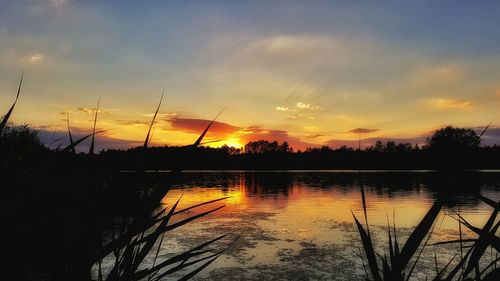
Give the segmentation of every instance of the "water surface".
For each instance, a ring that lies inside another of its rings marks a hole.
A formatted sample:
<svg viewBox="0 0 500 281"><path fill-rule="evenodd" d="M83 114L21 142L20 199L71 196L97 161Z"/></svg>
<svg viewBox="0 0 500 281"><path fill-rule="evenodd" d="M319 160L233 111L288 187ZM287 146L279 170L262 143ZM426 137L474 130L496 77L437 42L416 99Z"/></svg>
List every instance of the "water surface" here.
<svg viewBox="0 0 500 281"><path fill-rule="evenodd" d="M360 192L362 185L365 191L369 226L376 240L376 247L382 255L387 244L387 224L396 224L399 243L403 243L411 231L424 215L438 196L446 196L447 203L436 223L430 243L458 238L456 215L458 211L473 225L482 226L492 209L477 198L479 193L496 201L500 200L500 174L493 172L473 172L457 174L442 174L425 171L415 172L386 172L374 171L361 173L332 171L258 172L225 172L206 171L184 173L180 184L175 186L163 201L165 205L171 205L182 195L180 208L227 196L228 199L203 208L198 212L225 204L221 210L176 230L165 237L162 252L165 257L173 252L189 248L222 234L229 234L228 239L216 245L221 248L233 237L240 235L236 243L218 259L194 279L204 280L363 280L365 275L361 258L359 236L354 224L353 213L365 223ZM458 248L451 246L429 246L424 249L423 255L417 266L416 280L431 276L434 269L434 251L442 267L455 254Z"/></svg>

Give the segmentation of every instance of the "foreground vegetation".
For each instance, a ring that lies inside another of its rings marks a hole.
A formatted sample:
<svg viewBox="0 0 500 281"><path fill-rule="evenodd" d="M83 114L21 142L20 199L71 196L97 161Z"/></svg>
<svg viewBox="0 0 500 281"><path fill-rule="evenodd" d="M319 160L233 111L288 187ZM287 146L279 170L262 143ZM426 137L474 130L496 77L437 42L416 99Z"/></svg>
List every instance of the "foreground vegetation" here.
<svg viewBox="0 0 500 281"><path fill-rule="evenodd" d="M431 237L439 214L447 199L441 194L409 236L404 244L400 246L395 223L391 226L387 224L387 243L384 247L384 254L378 253L377 254L369 227L366 201L364 189L361 184L361 193L365 223L365 227L353 213L353 217L359 232L364 254L362 258L367 280L382 281L401 281L410 280L424 249L430 247L428 243ZM497 264L500 260L500 238L497 234L500 222L497 218L500 207L500 202L495 202L478 194L479 199L494 209L483 227L473 226L458 212L452 216L459 224L458 240L443 241L431 245L436 246L447 244L458 244L458 249L452 259L440 267L435 259L435 277L428 276L430 280L486 280L491 281L500 279L500 268L497 268ZM476 238L468 239L462 239L462 227L466 227L478 236ZM485 267L480 265L486 263Z"/></svg>
<svg viewBox="0 0 500 281"><path fill-rule="evenodd" d="M3 173L1 206L4 217L3 242L0 248L5 257L3 265L18 280L158 280L181 272L180 280L189 279L214 261L231 243L225 235L214 238L186 251L161 258L159 254L162 243L169 232L199 218L220 210L222 198L184 209L176 208L180 200L171 205L166 206L161 202L172 185L178 181L178 172L165 175L145 172L137 168L134 173L124 174L102 166L94 154L95 135L99 133L96 129L98 106L95 113L93 133L74 140L68 125L69 146L50 150L41 144L36 133L27 126L9 126L8 121L16 105L22 86L21 79L15 101L0 122L0 167ZM92 140L89 152L84 159L76 154L77 145L88 139ZM184 217L178 216L208 204L219 204L206 211ZM144 150L148 147L150 132L162 101L160 101L143 146ZM212 247L215 242L226 240L225 247ZM191 148L195 149L203 138L203 134ZM146 259L152 259L153 263L146 263Z"/></svg>

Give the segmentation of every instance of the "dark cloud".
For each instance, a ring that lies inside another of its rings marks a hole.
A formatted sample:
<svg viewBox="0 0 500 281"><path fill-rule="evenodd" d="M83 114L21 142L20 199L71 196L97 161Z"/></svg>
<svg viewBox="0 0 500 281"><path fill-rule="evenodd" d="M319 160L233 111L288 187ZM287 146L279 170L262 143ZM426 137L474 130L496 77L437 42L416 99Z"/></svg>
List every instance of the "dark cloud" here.
<svg viewBox="0 0 500 281"><path fill-rule="evenodd" d="M240 138L242 143L245 144L251 141L264 140L270 141L287 142L292 147L296 150L300 149L303 150L308 147L315 147L319 145L300 140L299 138L291 135L286 131L282 130L269 130L256 126L252 126L241 130Z"/></svg>
<svg viewBox="0 0 500 281"><path fill-rule="evenodd" d="M356 128L354 129L353 129L347 132L350 132L348 133L364 134L371 133L379 130L377 129L361 128Z"/></svg>
<svg viewBox="0 0 500 281"><path fill-rule="evenodd" d="M308 138L316 138L324 136L323 134L315 134L306 136Z"/></svg>
<svg viewBox="0 0 500 281"><path fill-rule="evenodd" d="M192 133L200 134L209 124L212 120L200 119L178 118L172 118L168 120L168 121L173 129L179 130ZM228 135L238 131L242 129L241 127L231 125L227 123L219 122L215 121L208 132L208 134L219 138L221 137L225 137Z"/></svg>

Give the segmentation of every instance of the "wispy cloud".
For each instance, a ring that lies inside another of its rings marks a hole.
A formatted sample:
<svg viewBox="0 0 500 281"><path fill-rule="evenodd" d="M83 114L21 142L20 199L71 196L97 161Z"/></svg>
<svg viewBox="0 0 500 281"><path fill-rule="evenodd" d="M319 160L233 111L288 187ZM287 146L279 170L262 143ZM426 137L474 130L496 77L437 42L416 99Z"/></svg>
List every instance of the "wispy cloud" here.
<svg viewBox="0 0 500 281"><path fill-rule="evenodd" d="M316 110L320 108L319 106L310 104L309 103L301 102L300 101L296 103L296 107L300 109L312 110Z"/></svg>
<svg viewBox="0 0 500 281"><path fill-rule="evenodd" d="M357 128L347 131L350 133L361 134L365 134L372 133L378 131L378 129L362 128Z"/></svg>
<svg viewBox="0 0 500 281"><path fill-rule="evenodd" d="M278 111L285 112L289 111L289 108L287 107L278 106L274 108L276 109L274 110Z"/></svg>
<svg viewBox="0 0 500 281"><path fill-rule="evenodd" d="M75 110L82 112L83 112L89 115L94 114L95 112L95 108L92 108L80 107ZM108 111L101 109L99 109L98 112L100 114L104 114L109 115L112 114Z"/></svg>
<svg viewBox="0 0 500 281"><path fill-rule="evenodd" d="M318 47L322 42L324 44L325 38L309 36L287 35L278 35L280 36L269 37L261 39L252 44L249 48L260 50L271 53L278 54L295 54L310 50Z"/></svg>
<svg viewBox="0 0 500 281"><path fill-rule="evenodd" d="M320 134L315 134L306 136L308 138L313 138L311 139L322 137L326 135Z"/></svg>
<svg viewBox="0 0 500 281"><path fill-rule="evenodd" d="M417 85L421 86L440 85L447 85L458 82L460 81L464 74L464 70L460 65L454 64L445 64L443 65L437 65L431 66L417 70L414 74L412 78L413 82Z"/></svg>
<svg viewBox="0 0 500 281"><path fill-rule="evenodd" d="M43 61L45 57L42 53L37 53L33 54L30 58L30 61L33 63L39 63Z"/></svg>
<svg viewBox="0 0 500 281"><path fill-rule="evenodd" d="M142 125L147 126L149 125L151 121L137 120L117 120L113 122L115 122L118 124L126 126L144 126Z"/></svg>
<svg viewBox="0 0 500 281"><path fill-rule="evenodd" d="M459 100L447 98L433 98L428 101L432 106L445 109L450 109L454 108L459 109L464 109L469 108L473 106L473 102L468 100Z"/></svg>

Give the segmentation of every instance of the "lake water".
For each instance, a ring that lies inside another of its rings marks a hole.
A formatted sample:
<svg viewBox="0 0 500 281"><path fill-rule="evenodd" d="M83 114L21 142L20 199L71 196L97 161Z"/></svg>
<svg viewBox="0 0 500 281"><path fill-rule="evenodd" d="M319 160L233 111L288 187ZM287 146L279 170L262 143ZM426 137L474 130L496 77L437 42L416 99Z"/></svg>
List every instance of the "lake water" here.
<svg viewBox="0 0 500 281"><path fill-rule="evenodd" d="M435 224L434 230L429 243L454 239L458 239L458 222L453 218L458 210L473 225L481 227L493 210L475 196L480 194L496 201L500 200L500 172L475 172L455 174L442 174L424 171L408 172L348 172L330 171L216 172L184 172L180 184L175 186L162 201L167 206L171 206L182 194L179 209L230 195L228 199L200 208L197 213L222 205L226 207L165 235L160 257L168 257L171 253L189 248L223 234L229 236L214 246L222 248L236 236L241 236L222 256L196 276L194 280L364 280L365 274L360 256L361 244L354 223L353 212L363 224L364 219L360 189L365 188L368 222L379 253L383 254L387 246L387 223L396 224L399 243L402 245L413 228L421 219L439 195L446 194L447 202ZM434 277L434 252L441 267L457 253L458 245L426 246L417 266L413 280L425 280L425 276ZM183 217L195 214L191 212Z"/></svg>

